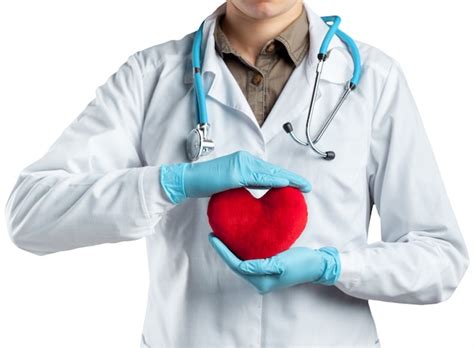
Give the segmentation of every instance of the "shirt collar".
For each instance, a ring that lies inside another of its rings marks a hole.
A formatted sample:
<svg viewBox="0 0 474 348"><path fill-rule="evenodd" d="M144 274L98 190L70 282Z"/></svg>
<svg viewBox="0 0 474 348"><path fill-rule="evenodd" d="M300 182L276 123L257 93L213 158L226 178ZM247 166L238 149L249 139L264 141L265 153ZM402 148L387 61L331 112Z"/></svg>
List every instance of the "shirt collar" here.
<svg viewBox="0 0 474 348"><path fill-rule="evenodd" d="M280 33L275 39L280 42L285 46L289 56L295 65L296 67L302 61L305 53L309 44L309 25L306 13L306 9L304 7L303 10L299 17Z"/></svg>
<svg viewBox="0 0 474 348"><path fill-rule="evenodd" d="M329 46L329 57L324 66L324 71L321 76L322 80L342 84L347 82L352 77L352 59L346 48L344 43L335 35ZM314 79L316 66L319 60L317 58L321 44L328 30L328 26L325 23L309 6L306 0L303 2L309 26L309 48L306 62L304 67L306 74L307 81L311 84ZM204 57L201 69L203 76L209 73L215 75L223 64L222 59L217 52L215 48L214 29L215 31L216 20L221 14L225 13L226 3L224 2L211 14L205 20L203 31L203 43L201 48L204 53ZM191 62L191 51L187 60L185 60L186 68L184 76L184 83L193 83L193 72ZM193 35L191 35L191 40L190 51L191 49Z"/></svg>
<svg viewBox="0 0 474 348"><path fill-rule="evenodd" d="M309 25L305 8L297 18L272 40L271 40L263 47L262 52L272 41L276 41L286 52L295 66L299 65L303 59L309 44ZM220 14L216 17L216 21L213 36L214 36L216 51L222 58L225 53L239 56L238 52L235 51L231 45L226 35L221 28L220 22L224 14Z"/></svg>

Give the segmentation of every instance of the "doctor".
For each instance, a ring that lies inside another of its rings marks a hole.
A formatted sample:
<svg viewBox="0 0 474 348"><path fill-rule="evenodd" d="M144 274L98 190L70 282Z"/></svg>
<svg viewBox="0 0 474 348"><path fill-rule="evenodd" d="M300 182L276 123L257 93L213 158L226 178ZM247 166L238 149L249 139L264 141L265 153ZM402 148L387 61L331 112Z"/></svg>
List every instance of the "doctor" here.
<svg viewBox="0 0 474 348"><path fill-rule="evenodd" d="M191 49L195 33L136 52L96 91L96 96L40 159L22 170L5 208L11 240L20 248L41 255L93 245L146 238L150 275L147 311L141 339L141 347L348 347L378 347L380 343L367 300L422 304L435 303L449 299L469 265L466 247L452 210L417 108L398 62L377 49L357 41L364 68L360 83L317 145L338 153L334 161L326 161L305 147L299 146L282 130L282 125L291 120L296 135L304 139L304 130L320 44L329 27L302 0L261 1L229 0L208 17L204 23L202 76L215 150L190 164L183 143L196 122ZM308 224L292 248L270 259L241 262L211 233L206 214L209 195L235 187L279 187L290 185L302 190L308 206ZM312 133L320 127L352 73L351 58L342 42L334 37L321 81ZM374 204L381 219L381 241L367 244L367 231Z"/></svg>

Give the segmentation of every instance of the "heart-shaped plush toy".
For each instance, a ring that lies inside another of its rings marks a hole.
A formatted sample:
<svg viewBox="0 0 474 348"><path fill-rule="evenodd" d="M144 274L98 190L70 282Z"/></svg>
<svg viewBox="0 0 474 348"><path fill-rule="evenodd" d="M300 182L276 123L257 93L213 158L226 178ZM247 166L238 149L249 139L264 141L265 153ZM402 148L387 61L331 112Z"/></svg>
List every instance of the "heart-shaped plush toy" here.
<svg viewBox="0 0 474 348"><path fill-rule="evenodd" d="M256 199L245 187L224 191L213 195L210 199L207 212L210 225L215 235L238 257L243 260L271 257L289 248L301 234L307 223L307 206L303 195L299 189L289 186L280 188L271 188L262 198Z"/></svg>

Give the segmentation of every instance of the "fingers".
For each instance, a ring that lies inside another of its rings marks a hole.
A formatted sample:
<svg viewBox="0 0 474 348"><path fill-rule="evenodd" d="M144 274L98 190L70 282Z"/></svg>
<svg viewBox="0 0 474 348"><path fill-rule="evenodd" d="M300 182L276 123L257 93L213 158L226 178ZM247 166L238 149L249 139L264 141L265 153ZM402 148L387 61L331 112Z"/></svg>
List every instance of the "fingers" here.
<svg viewBox="0 0 474 348"><path fill-rule="evenodd" d="M242 261L234 254L230 251L227 247L220 239L216 237L214 233L209 233L208 238L209 241L212 246L220 256L233 270L238 272L238 267L239 265Z"/></svg>
<svg viewBox="0 0 474 348"><path fill-rule="evenodd" d="M251 168L248 168L250 174L247 179L247 184L254 186L281 187L292 186L297 188L304 192L310 192L312 188L311 183L303 177L295 173L265 161L257 157L253 156L248 160L247 165Z"/></svg>
<svg viewBox="0 0 474 348"><path fill-rule="evenodd" d="M235 271L243 274L252 275L274 275L283 273L283 269L279 263L277 262L275 258L257 259L242 261L231 251L227 247L224 243L211 232L208 236L209 241L212 246L224 261Z"/></svg>
<svg viewBox="0 0 474 348"><path fill-rule="evenodd" d="M311 183L302 177L296 174L283 170L277 170L275 174L263 173L254 172L247 181L245 186L268 187L266 188L277 187L281 187L292 186L297 188L304 192L309 192L313 189Z"/></svg>
<svg viewBox="0 0 474 348"><path fill-rule="evenodd" d="M250 275L270 275L281 274L283 271L282 267L276 262L274 258L267 258L263 259L256 259L252 260L242 261L238 267L239 271L242 273Z"/></svg>
<svg viewBox="0 0 474 348"><path fill-rule="evenodd" d="M312 190L312 186L310 182L303 177L297 174L284 169L279 169L279 171L278 175L281 175L286 178L289 182L289 186L293 186L298 188L302 191L305 192L309 192Z"/></svg>
<svg viewBox="0 0 474 348"><path fill-rule="evenodd" d="M248 187L265 188L293 186L304 192L310 192L312 188L310 182L303 177L295 173L263 160L246 151L236 151L234 153L211 160L195 164L188 166L194 170L186 170L184 179L185 191L189 197L207 197L215 193L238 187ZM214 180L210 180L211 174Z"/></svg>
<svg viewBox="0 0 474 348"><path fill-rule="evenodd" d="M245 186L248 187L270 188L275 187L285 187L290 185L290 181L288 179L276 176L272 176L267 174L257 173L253 173L247 181Z"/></svg>

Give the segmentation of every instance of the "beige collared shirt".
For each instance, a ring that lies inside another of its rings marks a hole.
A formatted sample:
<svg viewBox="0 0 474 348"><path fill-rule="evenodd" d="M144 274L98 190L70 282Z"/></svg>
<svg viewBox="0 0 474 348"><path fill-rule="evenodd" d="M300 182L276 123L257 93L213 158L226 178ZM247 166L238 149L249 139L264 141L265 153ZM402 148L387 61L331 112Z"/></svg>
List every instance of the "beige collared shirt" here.
<svg viewBox="0 0 474 348"><path fill-rule="evenodd" d="M294 69L300 64L309 48L309 29L306 13L304 9L299 17L295 20L278 35L274 39L267 42L257 57L255 65L250 64L234 49L220 26L220 22L225 14L220 15L217 19L214 34L217 52L221 56L237 82L246 98L260 126L262 126L281 92Z"/></svg>

